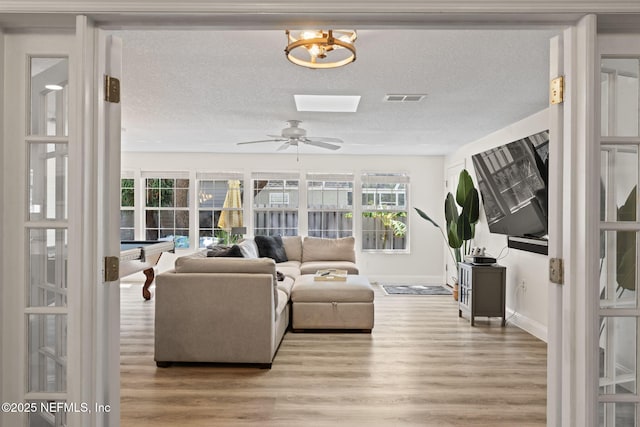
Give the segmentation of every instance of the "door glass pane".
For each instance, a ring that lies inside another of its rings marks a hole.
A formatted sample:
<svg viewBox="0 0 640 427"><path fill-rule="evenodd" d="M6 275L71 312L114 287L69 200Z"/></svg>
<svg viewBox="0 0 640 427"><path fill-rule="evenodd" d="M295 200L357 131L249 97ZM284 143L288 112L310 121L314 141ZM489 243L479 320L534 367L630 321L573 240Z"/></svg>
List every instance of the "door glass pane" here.
<svg viewBox="0 0 640 427"><path fill-rule="evenodd" d="M601 149L601 212L604 212L604 220L614 222L637 220L637 193L638 171L638 146L603 145Z"/></svg>
<svg viewBox="0 0 640 427"><path fill-rule="evenodd" d="M636 404L632 403L603 403L599 405L599 425L603 427L631 427L635 426L635 416L637 409Z"/></svg>
<svg viewBox="0 0 640 427"><path fill-rule="evenodd" d="M29 234L29 306L34 307L61 307L67 305L67 231L63 229L30 229Z"/></svg>
<svg viewBox="0 0 640 427"><path fill-rule="evenodd" d="M32 57L30 61L30 72L31 76L30 89L30 134L42 136L68 136L68 59L62 57L54 58L50 57L44 58Z"/></svg>
<svg viewBox="0 0 640 427"><path fill-rule="evenodd" d="M639 89L638 80L640 69L640 60L636 58L603 58L601 65L601 105L602 109L601 126L603 136L639 136Z"/></svg>
<svg viewBox="0 0 640 427"><path fill-rule="evenodd" d="M600 316L600 356L599 360L600 372L600 394L636 394L636 384L637 324L638 319L634 317L612 317Z"/></svg>
<svg viewBox="0 0 640 427"><path fill-rule="evenodd" d="M67 339L67 315L39 314L29 314L28 319L28 387L30 392L66 392L66 365L67 355L66 351Z"/></svg>
<svg viewBox="0 0 640 427"><path fill-rule="evenodd" d="M33 221L42 220L63 220L67 218L68 158L68 145L64 143L31 143L29 151L29 219Z"/></svg>
<svg viewBox="0 0 640 427"><path fill-rule="evenodd" d="M637 308L637 295L636 291L637 275L637 259L636 255L637 231L607 231L601 233L600 254L600 307L605 308Z"/></svg>
<svg viewBox="0 0 640 427"><path fill-rule="evenodd" d="M58 427L67 426L67 413L70 410L82 412L84 410L89 411L91 409L86 402L73 406L73 404L65 401L53 400L36 400L27 402L29 409L29 427L49 427L47 426Z"/></svg>

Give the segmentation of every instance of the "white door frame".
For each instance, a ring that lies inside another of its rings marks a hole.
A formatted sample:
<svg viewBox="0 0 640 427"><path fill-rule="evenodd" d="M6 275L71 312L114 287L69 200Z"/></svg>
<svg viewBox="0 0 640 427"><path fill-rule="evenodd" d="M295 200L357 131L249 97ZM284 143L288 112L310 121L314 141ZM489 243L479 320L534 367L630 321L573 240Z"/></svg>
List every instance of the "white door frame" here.
<svg viewBox="0 0 640 427"><path fill-rule="evenodd" d="M119 231L119 210L112 207L120 205L120 104L106 102L104 94L104 74L121 79L121 44L117 40L106 36L87 16L78 16L76 20L76 45L78 56L74 81L78 89L75 98L77 125L74 133L79 140L76 146L75 159L82 159L81 163L73 165L73 172L79 183L76 211L79 216L79 226L74 231L74 237L81 243L75 247L80 252L74 255L81 260L73 277L81 277L85 286L80 303L79 321L73 324L82 328L82 342L77 354L84 356L79 362L81 375L77 386L80 391L77 401L100 405L90 413L83 414L77 425L108 426L118 426L120 417L119 356L120 297L118 280L106 283L104 275L104 256L119 256L120 250Z"/></svg>
<svg viewBox="0 0 640 427"><path fill-rule="evenodd" d="M584 174L588 170L597 170L593 148L593 143L596 133L594 86L598 74L594 68L595 16L584 17L575 27L568 28L563 35L563 51L560 55L564 62L566 79L565 105L561 107L563 118L553 125L563 133L562 160L564 167L561 176L563 187L572 189L572 196L560 197L565 215L560 222L549 226L561 229L558 240L550 242L550 253L565 259L565 286L553 286L549 297L550 303L549 334L550 345L559 351L550 351L549 372L550 381L549 394L555 401L549 403L550 425L587 425L597 419L594 415L597 378L593 374L597 365L597 355L591 353L594 325L597 321L594 297L587 289L598 289L590 284L594 275L592 263L595 239L594 224L597 224L597 209L590 213L585 207L596 206L598 185L592 185L598 174ZM83 64L78 71L78 79L88 75L93 51L90 46L94 28L87 24L88 31L84 36L79 34L79 51L83 52ZM100 275L99 253L81 254L85 269L81 272L83 278L93 283ZM84 397L93 384L97 360L93 358L82 365L83 376L80 387ZM89 305L83 305L82 318L91 322L82 324L82 337L89 337L94 331L97 321ZM42 11L42 3L27 1L13 3L11 11L20 11L20 5L27 12ZM81 117L88 123L93 113L91 102L84 98L81 109L76 112L76 117ZM98 351L96 345L85 340L82 351L88 350L93 356ZM90 239L95 229L89 224L83 224L83 230L90 230L83 239ZM95 162L95 153L83 152L82 157ZM82 137L94 138L88 124ZM628 2L629 11L637 9L637 2Z"/></svg>
<svg viewBox="0 0 640 427"><path fill-rule="evenodd" d="M4 62L5 52L5 40L4 31L0 25L0 99L6 99L6 91L4 85L5 66ZM0 165L4 166L4 143L5 139L4 130L4 102L0 102L0 130L3 130L0 133ZM0 384L4 384L4 347L3 343L4 339L0 335ZM0 248L3 247L1 242L4 241L4 230L5 214L4 209L0 209ZM4 176L0 173L0 200L5 201ZM0 270L5 272L8 267L4 255L0 259ZM0 308L4 300L4 286L0 286ZM0 331L4 332L3 327L3 319L0 315ZM0 387L0 398L4 395ZM1 274L0 279L5 278Z"/></svg>
<svg viewBox="0 0 640 427"><path fill-rule="evenodd" d="M549 258L561 258L564 262L564 285L549 282L547 400L547 422L549 426L582 426L589 427L597 425L597 388L598 384L597 323L598 258L599 238L598 230L599 210L599 151L596 138L598 134L596 91L599 84L599 71L596 52L596 17L590 14L563 32L562 37L551 41L550 77L565 76L564 103L550 108L550 129L553 140L550 148L549 241Z"/></svg>

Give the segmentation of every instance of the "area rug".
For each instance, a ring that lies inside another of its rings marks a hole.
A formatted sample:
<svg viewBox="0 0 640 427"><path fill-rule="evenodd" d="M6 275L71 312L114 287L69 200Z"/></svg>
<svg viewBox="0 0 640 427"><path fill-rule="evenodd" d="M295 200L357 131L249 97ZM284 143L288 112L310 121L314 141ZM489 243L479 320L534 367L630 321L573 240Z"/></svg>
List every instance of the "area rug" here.
<svg viewBox="0 0 640 427"><path fill-rule="evenodd" d="M382 286L385 292L390 295L451 295L451 291L443 286L439 285L423 285L419 284L407 285L399 285L383 284Z"/></svg>

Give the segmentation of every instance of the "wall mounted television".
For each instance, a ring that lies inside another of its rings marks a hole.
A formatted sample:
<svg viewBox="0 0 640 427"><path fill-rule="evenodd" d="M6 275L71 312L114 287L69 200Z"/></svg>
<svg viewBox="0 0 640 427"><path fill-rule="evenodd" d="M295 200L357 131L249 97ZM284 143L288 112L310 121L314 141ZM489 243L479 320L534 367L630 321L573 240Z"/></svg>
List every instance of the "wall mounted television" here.
<svg viewBox="0 0 640 427"><path fill-rule="evenodd" d="M490 232L509 236L509 247L547 254L547 240L548 170L549 140L549 131L546 130L474 155L472 159Z"/></svg>

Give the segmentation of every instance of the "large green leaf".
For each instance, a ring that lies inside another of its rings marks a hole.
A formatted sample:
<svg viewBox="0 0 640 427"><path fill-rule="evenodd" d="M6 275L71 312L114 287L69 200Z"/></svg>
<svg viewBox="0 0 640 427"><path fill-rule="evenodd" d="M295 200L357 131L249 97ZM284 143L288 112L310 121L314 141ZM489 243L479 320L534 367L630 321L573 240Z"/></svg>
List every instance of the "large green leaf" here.
<svg viewBox="0 0 640 427"><path fill-rule="evenodd" d="M627 290L635 290L636 286L636 266L637 262L636 255L636 232L628 231L616 231L616 264L617 269L616 276L616 280L619 286ZM636 197L637 187L634 186L623 205L617 210L617 221L636 221Z"/></svg>
<svg viewBox="0 0 640 427"><path fill-rule="evenodd" d="M435 227L440 228L440 226L433 220L423 211L421 209L417 208L414 207L414 208L419 215L420 216L424 219L428 221L434 225Z"/></svg>
<svg viewBox="0 0 640 427"><path fill-rule="evenodd" d="M472 188L467 197L465 201L465 205L463 207L463 211L467 216L469 220L470 224L474 224L478 222L479 216L479 196L478 191L474 188Z"/></svg>
<svg viewBox="0 0 640 427"><path fill-rule="evenodd" d="M460 172L458 185L456 195L456 202L460 207L464 207L467 198L469 194L474 187L473 181L470 175L466 169L464 169Z"/></svg>
<svg viewBox="0 0 640 427"><path fill-rule="evenodd" d="M448 227L447 232L448 242L450 247L456 249L461 247L463 242L458 233L457 227L458 227L457 222L452 222Z"/></svg>
<svg viewBox="0 0 640 427"><path fill-rule="evenodd" d="M469 219L465 212L462 212L460 216L459 216L457 228L458 234L462 241L469 240L473 238L473 230L469 221Z"/></svg>
<svg viewBox="0 0 640 427"><path fill-rule="evenodd" d="M452 223L457 223L459 214L458 215L458 211L453 195L450 193L448 193L445 200L445 207L444 205L446 224L448 229Z"/></svg>

